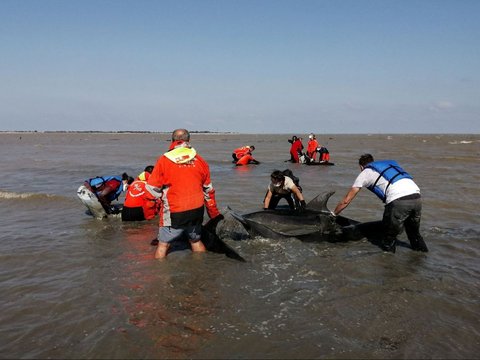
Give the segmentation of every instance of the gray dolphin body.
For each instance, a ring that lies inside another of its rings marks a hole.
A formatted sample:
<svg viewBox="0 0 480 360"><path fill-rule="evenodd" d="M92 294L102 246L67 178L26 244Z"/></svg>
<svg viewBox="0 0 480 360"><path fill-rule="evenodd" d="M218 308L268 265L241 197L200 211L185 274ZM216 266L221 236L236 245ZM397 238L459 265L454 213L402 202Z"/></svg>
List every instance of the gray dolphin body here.
<svg viewBox="0 0 480 360"><path fill-rule="evenodd" d="M307 204L307 209L301 213L289 209L271 210L265 210L243 214L238 214L232 211L231 215L240 222L251 237L260 236L273 239L296 238L302 241L314 242L323 241L333 242L359 240L365 237L376 241L380 239L382 232L382 225L381 221L369 222L362 223L342 216L333 216L327 206L327 202L334 193L333 191L319 195Z"/></svg>

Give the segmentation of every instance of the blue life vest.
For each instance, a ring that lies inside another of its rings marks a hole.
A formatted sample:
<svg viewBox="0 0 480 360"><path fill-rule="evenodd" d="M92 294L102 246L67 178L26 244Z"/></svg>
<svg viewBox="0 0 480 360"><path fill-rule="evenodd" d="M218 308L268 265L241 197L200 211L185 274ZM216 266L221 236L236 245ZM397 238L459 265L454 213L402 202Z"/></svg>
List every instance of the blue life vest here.
<svg viewBox="0 0 480 360"><path fill-rule="evenodd" d="M89 179L88 181L93 190L96 192L99 190L102 185L111 180L115 180L119 181L120 184L116 190L116 192L109 195L108 198L109 201L117 200L123 190L122 181L122 177L120 176L109 176L105 177L97 177Z"/></svg>
<svg viewBox="0 0 480 360"><path fill-rule="evenodd" d="M389 186L397 181L401 179L412 179L414 178L401 168L396 161L392 160L384 160L372 162L366 165L365 168L369 168L379 173L379 175L373 185L367 188L374 193L385 203L386 199L386 193ZM381 188L377 186L378 181L382 176L388 183L385 189L384 193Z"/></svg>

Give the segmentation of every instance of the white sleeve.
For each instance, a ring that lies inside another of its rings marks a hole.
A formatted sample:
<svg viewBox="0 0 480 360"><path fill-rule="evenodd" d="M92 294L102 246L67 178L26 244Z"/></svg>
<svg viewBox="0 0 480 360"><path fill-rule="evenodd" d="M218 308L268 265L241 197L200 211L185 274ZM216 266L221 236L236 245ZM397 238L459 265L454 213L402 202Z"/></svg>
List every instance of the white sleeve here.
<svg viewBox="0 0 480 360"><path fill-rule="evenodd" d="M373 185L379 174L372 170L373 169L368 169L365 169L358 175L353 184L352 187L360 188L365 187L369 187L367 186Z"/></svg>

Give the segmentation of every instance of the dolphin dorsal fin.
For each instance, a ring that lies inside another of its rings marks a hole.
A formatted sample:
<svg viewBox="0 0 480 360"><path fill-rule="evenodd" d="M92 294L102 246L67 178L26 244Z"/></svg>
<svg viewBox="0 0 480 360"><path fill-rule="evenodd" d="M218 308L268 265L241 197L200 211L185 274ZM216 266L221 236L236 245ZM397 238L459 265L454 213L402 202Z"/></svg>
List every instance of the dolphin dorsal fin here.
<svg viewBox="0 0 480 360"><path fill-rule="evenodd" d="M330 211L327 206L327 203L329 199L335 192L336 191L330 191L318 195L314 198L307 204L307 208L310 210L325 212L330 212Z"/></svg>

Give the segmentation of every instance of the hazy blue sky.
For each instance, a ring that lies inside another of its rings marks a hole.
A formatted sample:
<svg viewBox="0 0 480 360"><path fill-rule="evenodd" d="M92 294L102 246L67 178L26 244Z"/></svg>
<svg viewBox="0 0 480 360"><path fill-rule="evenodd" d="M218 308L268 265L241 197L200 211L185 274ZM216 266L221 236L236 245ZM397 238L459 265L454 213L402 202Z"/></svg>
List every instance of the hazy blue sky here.
<svg viewBox="0 0 480 360"><path fill-rule="evenodd" d="M57 0L0 0L0 130L103 130L170 131L178 126L194 130L229 131L252 133L476 133L480 133L480 0L351 0L291 0L145 1Z"/></svg>

